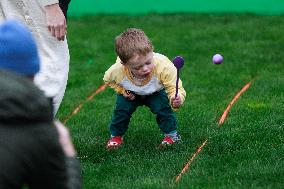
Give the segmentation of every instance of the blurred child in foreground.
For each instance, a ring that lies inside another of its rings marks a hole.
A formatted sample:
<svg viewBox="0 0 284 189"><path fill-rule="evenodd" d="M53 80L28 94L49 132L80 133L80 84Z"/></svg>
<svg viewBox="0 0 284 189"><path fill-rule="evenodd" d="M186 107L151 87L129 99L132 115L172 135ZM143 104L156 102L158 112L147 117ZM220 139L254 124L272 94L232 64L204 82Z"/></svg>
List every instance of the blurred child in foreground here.
<svg viewBox="0 0 284 189"><path fill-rule="evenodd" d="M29 188L54 189L81 189L80 164L76 157L76 152L71 139L68 129L58 121L54 121L53 117L51 101L45 97L42 91L32 82L35 75L39 70L39 59L37 47L31 34L26 27L19 22L14 20L7 20L0 25L0 155L0 188L19 189L28 186Z"/></svg>

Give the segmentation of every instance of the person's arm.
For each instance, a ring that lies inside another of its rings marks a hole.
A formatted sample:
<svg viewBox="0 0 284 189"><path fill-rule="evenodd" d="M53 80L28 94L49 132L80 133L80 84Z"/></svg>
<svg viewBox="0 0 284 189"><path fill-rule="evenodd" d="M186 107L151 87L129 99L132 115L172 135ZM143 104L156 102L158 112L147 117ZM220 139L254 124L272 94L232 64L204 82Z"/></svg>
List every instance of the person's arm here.
<svg viewBox="0 0 284 189"><path fill-rule="evenodd" d="M118 93L124 95L122 94L126 93L126 90L122 87L118 85L114 82L106 82L106 84L112 88Z"/></svg>
<svg viewBox="0 0 284 189"><path fill-rule="evenodd" d="M117 59L115 64L114 64L106 71L104 75L103 80L105 83L106 84L112 88L118 93L124 95L122 94L126 94L126 90L121 86L118 83L122 80L123 76L122 66L119 59Z"/></svg>
<svg viewBox="0 0 284 189"><path fill-rule="evenodd" d="M80 164L77 158L76 157L76 152L70 136L70 134L68 130L61 122L57 121L55 121L54 124L59 134L59 139L60 145L61 145L66 156L66 161L67 177L68 175L67 182L67 188L70 189L79 189L82 187L81 184L80 168Z"/></svg>
<svg viewBox="0 0 284 189"><path fill-rule="evenodd" d="M81 189L82 187L80 171L80 164L77 158L75 157L66 157L66 163L68 179L67 186L68 189Z"/></svg>
<svg viewBox="0 0 284 189"><path fill-rule="evenodd" d="M175 97L176 87L176 83L177 73L176 69L172 62L171 63L169 59L164 58L162 62L159 65L159 71L161 81L163 84L168 95L168 97L170 101L170 103L173 109L176 110L182 105L184 101L186 96L186 92L184 88L183 87L182 82L179 78L178 85L178 95L176 99Z"/></svg>
<svg viewBox="0 0 284 189"><path fill-rule="evenodd" d="M44 7L46 15L46 21L49 32L50 30L51 35L57 38L57 40L62 41L65 39L66 31L67 26L65 17L60 7L58 1L57 3L51 4L45 4Z"/></svg>
<svg viewBox="0 0 284 189"><path fill-rule="evenodd" d="M64 15L65 15L66 21L67 19L67 15L69 4L71 0L59 0L59 5L61 9L62 10Z"/></svg>

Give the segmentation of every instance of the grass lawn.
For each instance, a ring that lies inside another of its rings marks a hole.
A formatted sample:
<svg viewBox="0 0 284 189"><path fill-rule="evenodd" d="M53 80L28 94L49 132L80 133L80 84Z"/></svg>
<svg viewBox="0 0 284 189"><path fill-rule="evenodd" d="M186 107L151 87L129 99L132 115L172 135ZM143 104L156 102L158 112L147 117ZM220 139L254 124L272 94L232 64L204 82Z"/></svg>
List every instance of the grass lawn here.
<svg viewBox="0 0 284 189"><path fill-rule="evenodd" d="M85 189L102 188L157 188L284 188L284 16L228 15L205 15L179 14L175 15L121 16L101 16L74 18L68 19L68 39L71 57L69 80L63 103L56 117L62 120L99 87L103 84L102 78L105 71L115 62L114 37L129 27L135 27L143 29L153 42L156 52L166 55L171 59L178 55L184 56L185 64L181 72L181 78L187 93L187 98L182 108L177 112L178 130L182 137L182 143L163 150L156 149L163 137L155 121L155 116L145 107L140 107L133 115L125 140L124 146L116 151L107 151L105 147L106 143L109 138L108 125L110 121L116 97L114 91L110 87L98 94L81 108L80 112L67 121L67 125L70 129L82 166L83 185ZM239 90L251 80L251 87L238 99L232 107L224 124L220 128L218 122L225 108ZM194 160L187 171L183 174L179 182L175 184L175 179L202 143L208 138L208 142ZM212 56L217 53L224 55L224 62L220 65L212 65Z"/></svg>

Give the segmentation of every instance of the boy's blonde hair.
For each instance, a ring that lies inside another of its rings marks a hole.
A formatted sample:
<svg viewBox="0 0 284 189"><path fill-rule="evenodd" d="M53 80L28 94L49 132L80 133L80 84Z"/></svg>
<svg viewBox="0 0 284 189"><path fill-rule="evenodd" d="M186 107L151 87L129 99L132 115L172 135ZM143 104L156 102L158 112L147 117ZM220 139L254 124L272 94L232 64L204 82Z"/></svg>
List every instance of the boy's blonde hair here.
<svg viewBox="0 0 284 189"><path fill-rule="evenodd" d="M131 58L137 54L141 55L145 55L148 53L153 51L153 46L151 41L150 40L142 30L134 28L130 28L125 31L115 38L115 46L117 55L118 55L122 62L120 63L125 64L131 59Z"/></svg>

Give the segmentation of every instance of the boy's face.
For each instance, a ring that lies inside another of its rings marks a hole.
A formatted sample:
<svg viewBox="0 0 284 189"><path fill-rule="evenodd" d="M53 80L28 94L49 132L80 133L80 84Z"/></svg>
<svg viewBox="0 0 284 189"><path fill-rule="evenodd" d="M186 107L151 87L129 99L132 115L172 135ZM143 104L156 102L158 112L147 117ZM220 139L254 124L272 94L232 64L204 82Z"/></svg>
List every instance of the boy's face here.
<svg viewBox="0 0 284 189"><path fill-rule="evenodd" d="M137 54L133 57L125 64L135 77L141 79L145 78L151 74L153 69L154 69L153 58L153 52L150 52L145 55L146 56Z"/></svg>

